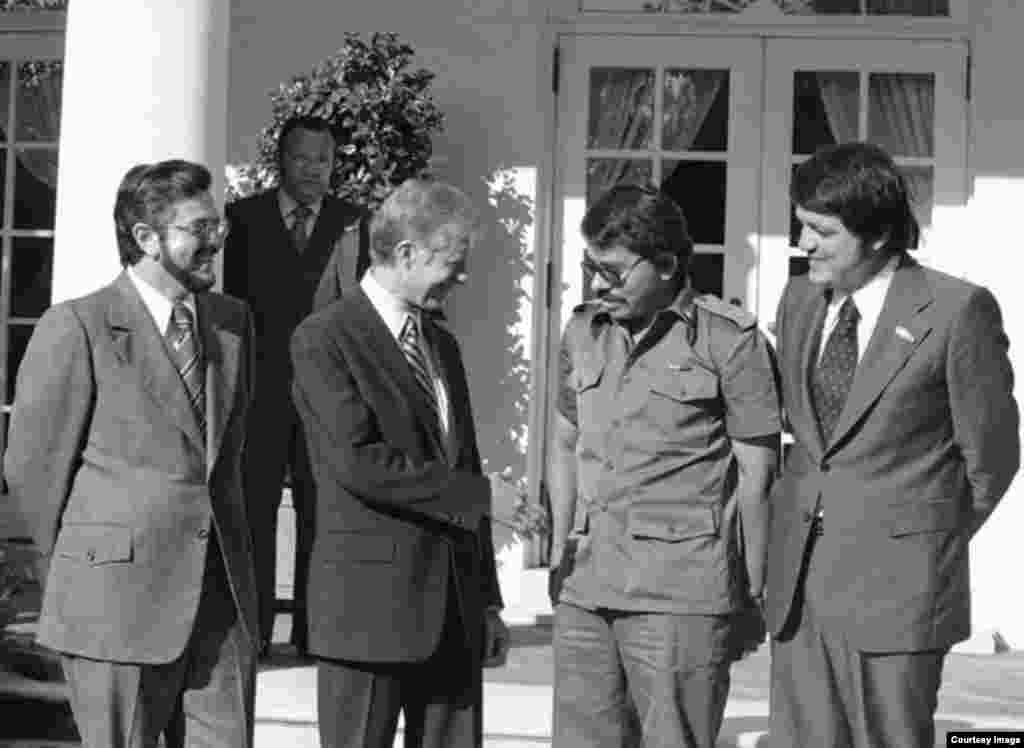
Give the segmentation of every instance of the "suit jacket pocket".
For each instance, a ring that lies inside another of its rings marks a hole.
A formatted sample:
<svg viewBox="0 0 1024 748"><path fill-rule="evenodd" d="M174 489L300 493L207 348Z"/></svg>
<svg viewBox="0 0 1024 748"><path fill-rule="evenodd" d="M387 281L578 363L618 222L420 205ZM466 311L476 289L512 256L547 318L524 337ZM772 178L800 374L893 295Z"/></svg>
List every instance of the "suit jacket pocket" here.
<svg viewBox="0 0 1024 748"><path fill-rule="evenodd" d="M395 541L387 535L346 531L329 533L330 547L327 552L328 560L352 563L394 563L397 549Z"/></svg>
<svg viewBox="0 0 1024 748"><path fill-rule="evenodd" d="M890 515L887 522L891 537L899 537L923 533L949 531L954 530L961 526L965 516L956 500L935 500L933 501L917 501L890 505Z"/></svg>
<svg viewBox="0 0 1024 748"><path fill-rule="evenodd" d="M130 563L133 559L132 529L124 525L105 523L68 523L63 526L58 536L54 551L56 556L70 559L95 566L118 563Z"/></svg>

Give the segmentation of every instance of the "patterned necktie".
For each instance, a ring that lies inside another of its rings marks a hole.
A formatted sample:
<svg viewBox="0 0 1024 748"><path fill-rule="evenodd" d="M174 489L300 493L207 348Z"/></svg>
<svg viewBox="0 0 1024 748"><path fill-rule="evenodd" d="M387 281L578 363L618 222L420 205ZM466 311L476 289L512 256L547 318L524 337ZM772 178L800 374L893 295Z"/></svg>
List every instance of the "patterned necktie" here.
<svg viewBox="0 0 1024 748"><path fill-rule="evenodd" d="M853 379L857 364L858 351L857 326L860 316L851 296L846 298L840 309L837 320L829 337L818 364L812 375L811 392L821 431L826 443L830 441L833 431L845 404Z"/></svg>
<svg viewBox="0 0 1024 748"><path fill-rule="evenodd" d="M290 234L294 245L297 251L301 254L306 248L309 238L307 231L307 222L310 215L312 215L312 210L308 205L299 204L291 211L292 222Z"/></svg>
<svg viewBox="0 0 1024 748"><path fill-rule="evenodd" d="M426 359L426 352L423 348L419 328L414 317L409 314L400 336L400 346L408 362L416 382L426 397L440 424L442 423L440 416L440 409L435 388Z"/></svg>
<svg viewBox="0 0 1024 748"><path fill-rule="evenodd" d="M191 310L181 301L176 301L173 306L167 337L173 360L180 374L188 394L200 428L200 432L205 434L205 374L201 352L197 344L194 321Z"/></svg>

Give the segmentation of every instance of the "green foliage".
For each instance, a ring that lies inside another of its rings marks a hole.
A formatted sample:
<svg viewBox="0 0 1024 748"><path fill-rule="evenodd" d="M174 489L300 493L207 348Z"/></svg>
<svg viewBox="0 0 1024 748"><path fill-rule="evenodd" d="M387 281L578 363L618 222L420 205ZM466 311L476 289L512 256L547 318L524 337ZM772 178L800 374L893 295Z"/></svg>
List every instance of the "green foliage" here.
<svg viewBox="0 0 1024 748"><path fill-rule="evenodd" d="M338 51L304 75L297 75L271 93L273 120L261 131L258 163L233 168L240 181L231 187L238 195L248 188L265 188L277 183L277 137L286 120L297 115L319 116L333 124L338 145L331 183L331 193L371 210L395 187L407 178L425 175L432 150L431 135L443 129L443 116L430 97L429 89L435 74L425 69L411 69L414 49L393 33L374 33L368 41L351 31Z"/></svg>

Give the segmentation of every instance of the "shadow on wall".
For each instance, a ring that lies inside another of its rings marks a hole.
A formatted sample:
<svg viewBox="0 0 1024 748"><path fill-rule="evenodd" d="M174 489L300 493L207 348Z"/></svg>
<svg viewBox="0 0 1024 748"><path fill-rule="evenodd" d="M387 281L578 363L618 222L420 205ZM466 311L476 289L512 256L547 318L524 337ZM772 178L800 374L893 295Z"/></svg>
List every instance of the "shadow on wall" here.
<svg viewBox="0 0 1024 748"><path fill-rule="evenodd" d="M525 477L530 377L531 290L534 276L534 259L530 237L533 220L533 200L518 189L513 171L497 167L488 177L466 186L481 214L482 235L469 260L469 282L455 292L449 304L450 325L459 337L470 386L480 451L486 473L508 471L514 481Z"/></svg>

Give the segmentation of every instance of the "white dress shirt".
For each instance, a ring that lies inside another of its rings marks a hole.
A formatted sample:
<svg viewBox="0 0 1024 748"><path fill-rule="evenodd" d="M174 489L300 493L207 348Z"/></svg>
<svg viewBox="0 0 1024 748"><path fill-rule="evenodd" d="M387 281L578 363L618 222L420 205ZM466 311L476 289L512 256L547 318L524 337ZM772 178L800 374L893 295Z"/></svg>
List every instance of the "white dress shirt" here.
<svg viewBox="0 0 1024 748"><path fill-rule="evenodd" d="M857 359L859 364L877 323L896 268L900 260L898 256L892 258L884 267L863 286L852 293L843 295L834 294L828 306L817 359L819 363L827 340L837 322L839 310L846 298L852 295L856 307L860 315L857 330Z"/></svg>
<svg viewBox="0 0 1024 748"><path fill-rule="evenodd" d="M282 189L277 189L279 208L286 227L291 231L296 219L293 212L299 203L295 200ZM317 218L322 207L323 198L307 206L311 211L306 220L306 236L311 238L316 222Z"/></svg>
<svg viewBox="0 0 1024 748"><path fill-rule="evenodd" d="M436 395L442 430L446 436L450 428L449 395L437 364L436 353L423 333L419 310L413 309L382 286L375 278L371 270L365 273L360 283L361 287L382 319L401 349L400 338L408 317L412 317L419 330L419 338L426 357Z"/></svg>
<svg viewBox="0 0 1024 748"><path fill-rule="evenodd" d="M127 274L137 289L161 336L165 336L170 326L174 301L167 297L139 276L133 267L127 267ZM186 306L192 314L194 323L198 324L194 294L188 293L183 300ZM196 330L196 340L200 339Z"/></svg>

